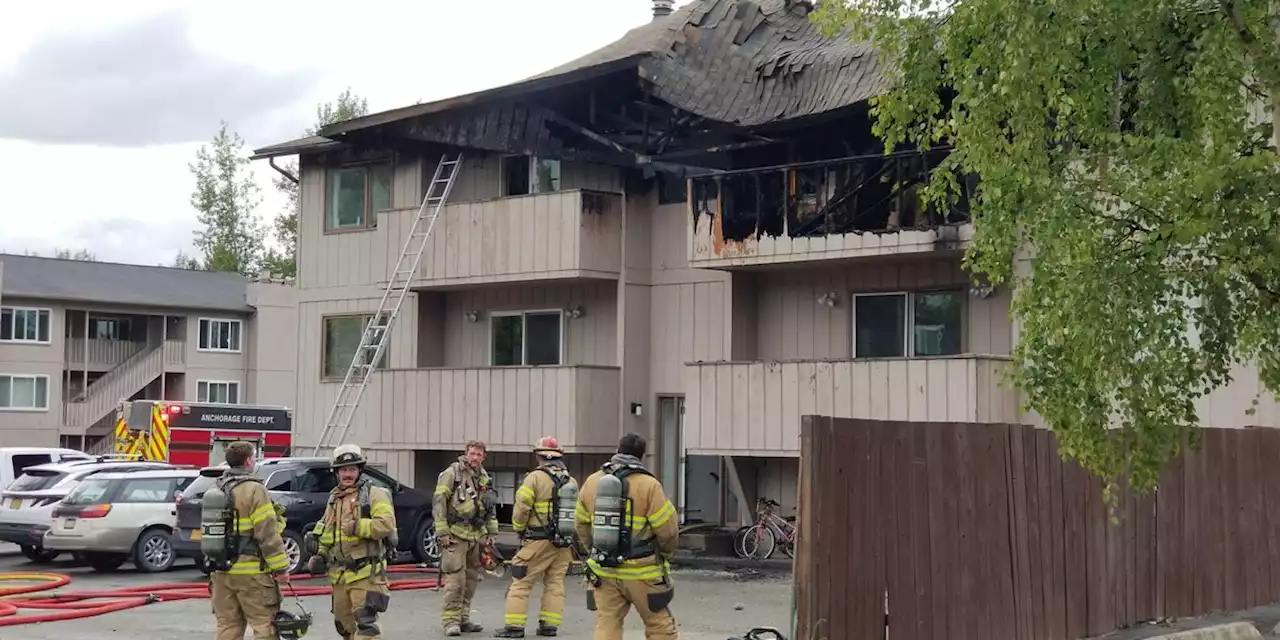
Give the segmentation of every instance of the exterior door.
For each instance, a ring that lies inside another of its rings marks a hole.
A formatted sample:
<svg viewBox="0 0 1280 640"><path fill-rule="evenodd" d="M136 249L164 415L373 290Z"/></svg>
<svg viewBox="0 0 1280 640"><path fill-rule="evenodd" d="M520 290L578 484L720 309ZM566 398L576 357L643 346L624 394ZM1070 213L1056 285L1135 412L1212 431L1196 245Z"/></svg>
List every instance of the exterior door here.
<svg viewBox="0 0 1280 640"><path fill-rule="evenodd" d="M683 434L684 418L684 399L680 397L666 396L659 398L659 461L660 477L669 499L676 503L677 510L683 524L685 515L684 505L685 501L683 476L684 472Z"/></svg>

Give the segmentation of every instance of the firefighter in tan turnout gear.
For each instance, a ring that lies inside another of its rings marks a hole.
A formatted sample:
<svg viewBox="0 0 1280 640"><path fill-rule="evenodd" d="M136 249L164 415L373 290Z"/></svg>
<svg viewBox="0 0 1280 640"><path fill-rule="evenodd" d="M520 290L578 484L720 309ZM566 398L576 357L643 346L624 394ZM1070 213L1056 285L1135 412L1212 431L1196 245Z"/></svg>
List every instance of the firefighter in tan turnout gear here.
<svg viewBox="0 0 1280 640"><path fill-rule="evenodd" d="M216 640L244 640L246 625L251 626L255 640L273 640L277 637L276 618L280 614L281 594L279 583L289 583L289 564L281 533L284 529L284 521L269 497L261 478L251 473L254 463L255 446L250 442L238 441L227 444L225 458L228 468L205 495L202 505L202 530L201 543L205 566L211 572L210 585L212 607L217 623Z"/></svg>
<svg viewBox="0 0 1280 640"><path fill-rule="evenodd" d="M570 474L562 459L563 453L555 437L544 437L538 441L533 450L538 466L527 475L516 493L512 521L515 532L520 535L522 546L509 564L513 581L507 590L505 626L494 635L500 638L520 638L525 636L528 600L533 586L539 582L543 584L537 636L556 636L564 611L565 577L572 560L577 494L577 482Z"/></svg>
<svg viewBox="0 0 1280 640"><path fill-rule="evenodd" d="M332 586L332 608L336 631L344 639L376 640L382 637L377 622L380 613L387 612L390 597L386 567L397 546L397 525L390 491L375 485L362 472L367 462L359 446L348 444L335 448L329 465L338 474L338 486L331 491L322 519L307 536L305 543L313 555L307 565L312 574L327 573Z"/></svg>
<svg viewBox="0 0 1280 640"><path fill-rule="evenodd" d="M576 530L581 542L590 551L585 571L590 584L587 594L588 608L596 612L595 640L622 640L622 623L632 607L641 615L647 640L677 639L676 620L668 607L674 596L674 586L670 574L669 561L678 548L678 524L673 505L669 501L661 484L641 463L647 444L642 436L630 432L621 438L615 455L600 469L587 478L582 485L576 510Z"/></svg>
<svg viewBox="0 0 1280 640"><path fill-rule="evenodd" d="M439 474L433 497L433 510L435 529L441 552L440 568L445 583L442 619L445 636L453 636L482 631L482 626L470 620L471 602L481 577L481 546L492 544L498 532L495 500L489 475L482 465L487 453L483 441L469 441L464 454Z"/></svg>

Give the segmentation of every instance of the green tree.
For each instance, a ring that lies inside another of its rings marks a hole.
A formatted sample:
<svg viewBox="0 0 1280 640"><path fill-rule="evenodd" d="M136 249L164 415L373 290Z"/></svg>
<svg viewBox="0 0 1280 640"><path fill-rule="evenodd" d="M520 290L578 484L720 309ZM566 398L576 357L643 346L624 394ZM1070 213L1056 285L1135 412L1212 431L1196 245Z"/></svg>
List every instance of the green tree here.
<svg viewBox="0 0 1280 640"><path fill-rule="evenodd" d="M244 143L238 134L228 131L228 124L224 122L210 144L199 149L194 163L188 166L197 181L190 201L203 228L195 232L194 246L202 253L201 267L209 270L237 272L250 278L257 274L262 262L266 230L254 210L260 200L248 159L242 152Z"/></svg>
<svg viewBox="0 0 1280 640"><path fill-rule="evenodd" d="M1013 315L1021 324L1012 377L1033 409L1053 428L1063 452L1110 481L1107 489L1126 479L1142 491L1153 487L1165 462L1199 439L1196 398L1230 381L1230 368L1237 362L1257 364L1266 388L1280 390L1280 196L1276 149L1268 147L1280 115L1280 2L1271 0L959 0L840 0L824 3L814 17L832 33L839 29L876 49L889 83L888 93L873 100L874 128L889 149L950 145L950 160L933 174L927 197L944 198L961 172L982 178L974 208L976 236L964 260L974 276L1014 286ZM1256 116L1268 106L1272 121Z"/></svg>
<svg viewBox="0 0 1280 640"><path fill-rule="evenodd" d="M69 249L55 249L51 257L59 259L86 261L98 261L95 254L86 249L73 250ZM29 256L38 257L42 254L33 250L25 250L24 254Z"/></svg>
<svg viewBox="0 0 1280 640"><path fill-rule="evenodd" d="M273 181L275 188L285 195L287 200L286 209L274 221L274 235L282 250L269 249L263 265L268 271L288 277L295 277L298 231L298 217L301 209L299 185L281 175L277 175ZM306 130L306 136L315 135L324 126L366 115L368 111L367 99L353 94L348 87L334 101L316 105L316 124ZM299 175L297 160L290 160L280 166L295 177Z"/></svg>
<svg viewBox="0 0 1280 640"><path fill-rule="evenodd" d="M183 251L179 251L170 265L159 265L192 270L202 270L202 266L199 260L187 254Z"/></svg>

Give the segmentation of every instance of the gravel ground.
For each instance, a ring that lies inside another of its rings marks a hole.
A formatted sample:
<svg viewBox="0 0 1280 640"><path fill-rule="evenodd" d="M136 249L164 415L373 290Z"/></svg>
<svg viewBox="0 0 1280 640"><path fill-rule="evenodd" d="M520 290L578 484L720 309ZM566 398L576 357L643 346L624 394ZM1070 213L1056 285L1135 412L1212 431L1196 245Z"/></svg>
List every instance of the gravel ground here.
<svg viewBox="0 0 1280 640"><path fill-rule="evenodd" d="M755 626L774 626L785 632L790 627L790 574L773 571L716 571L685 569L676 571L677 596L673 607L683 640L725 640ZM189 640L193 633L202 638L213 637L214 623L207 600L155 604L99 617L37 625L0 627L0 636L5 640L88 640L145 638L149 640ZM16 571L52 571L73 576L72 591L95 590L150 584L199 581L202 575L186 562L165 575L136 574L128 564L115 574L100 574L63 560L50 566L37 566L0 548L0 573ZM440 594L432 591L401 591L393 593L390 611L379 621L385 638L443 638L439 620ZM507 579L488 578L482 583L475 600L473 619L487 627L484 632L469 637L488 637L501 622ZM560 638L584 640L592 637L593 616L588 612L578 578L569 577L567 604ZM304 606L316 619L308 637L335 638L327 596L303 598ZM643 627L634 613L627 621L625 638L643 638ZM537 589L530 608L536 612ZM286 599L288 608L296 611L296 604Z"/></svg>

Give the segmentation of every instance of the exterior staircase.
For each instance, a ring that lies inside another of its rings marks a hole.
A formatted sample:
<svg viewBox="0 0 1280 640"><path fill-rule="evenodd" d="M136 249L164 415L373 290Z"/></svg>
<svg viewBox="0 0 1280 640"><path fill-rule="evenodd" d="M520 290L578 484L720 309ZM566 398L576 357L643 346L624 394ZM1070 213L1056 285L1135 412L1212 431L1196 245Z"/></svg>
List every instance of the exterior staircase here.
<svg viewBox="0 0 1280 640"><path fill-rule="evenodd" d="M143 389L163 373L164 367L165 350L161 344L142 349L89 385L85 391L67 403L65 420L68 429L84 433L91 427L113 415L121 399L127 399Z"/></svg>

